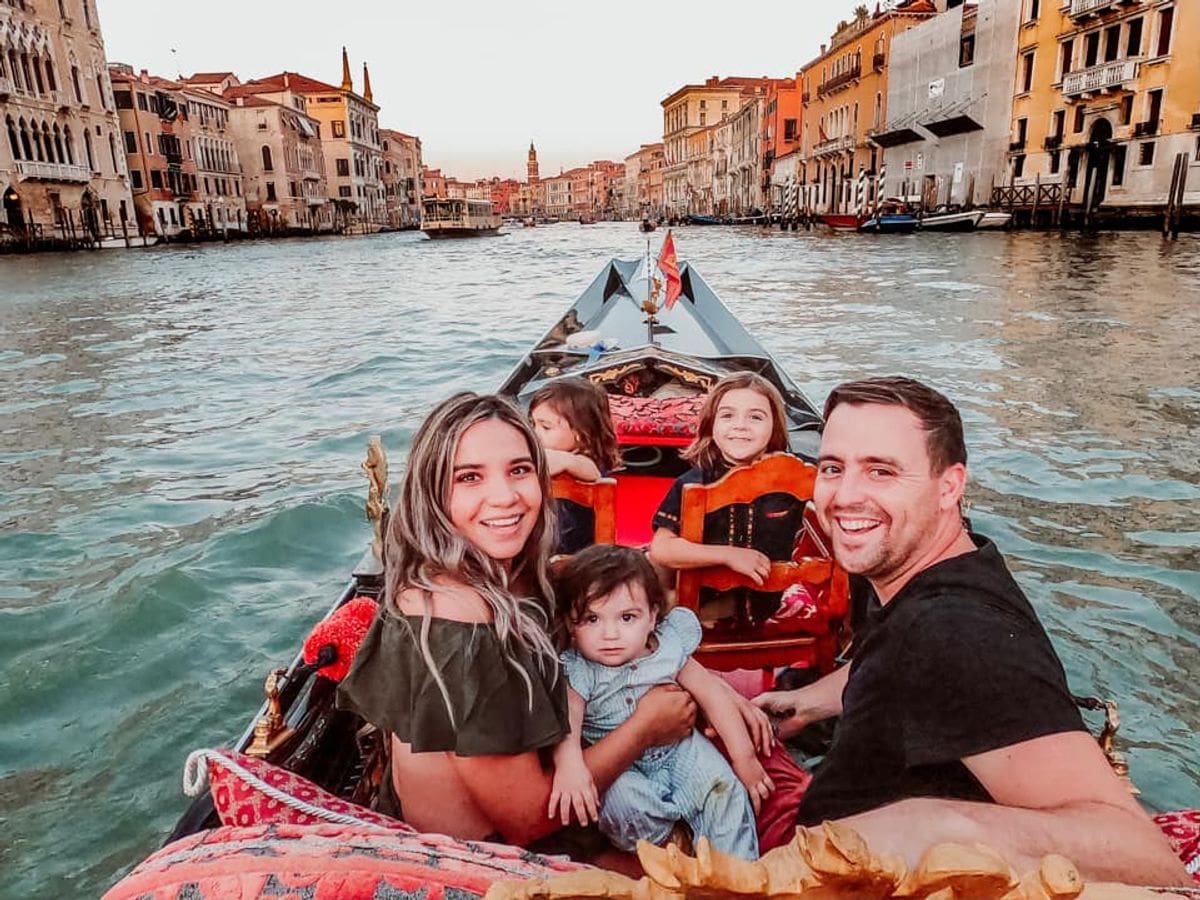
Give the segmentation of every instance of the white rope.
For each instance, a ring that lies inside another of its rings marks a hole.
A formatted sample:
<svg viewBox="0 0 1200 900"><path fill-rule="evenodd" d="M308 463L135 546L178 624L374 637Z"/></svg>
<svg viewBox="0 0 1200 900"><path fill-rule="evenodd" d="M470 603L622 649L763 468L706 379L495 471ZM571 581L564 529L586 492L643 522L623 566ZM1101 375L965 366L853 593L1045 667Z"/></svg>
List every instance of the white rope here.
<svg viewBox="0 0 1200 900"><path fill-rule="evenodd" d="M211 761L223 765L250 786L272 799L294 810L334 824L357 825L378 828L384 827L348 814L338 813L305 802L267 783L229 757L215 750L196 750L189 755L184 767L183 788L185 794L194 798L203 791L207 783L207 763Z"/></svg>

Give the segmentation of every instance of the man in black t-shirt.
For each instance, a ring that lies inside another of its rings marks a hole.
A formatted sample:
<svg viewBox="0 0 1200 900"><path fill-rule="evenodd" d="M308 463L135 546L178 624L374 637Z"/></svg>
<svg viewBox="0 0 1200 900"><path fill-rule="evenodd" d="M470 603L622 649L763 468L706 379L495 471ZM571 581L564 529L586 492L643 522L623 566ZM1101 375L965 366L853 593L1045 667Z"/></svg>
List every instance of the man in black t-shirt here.
<svg viewBox="0 0 1200 900"><path fill-rule="evenodd" d="M853 662L803 689L763 694L756 703L785 717L780 728L784 738L814 721L840 715L832 746L798 809L801 825L841 818L859 831L875 851L899 853L912 864L932 844L948 841L989 844L1021 872L1033 869L1044 853L1060 853L1073 860L1086 877L1146 884L1188 884L1183 868L1085 729L1069 692L1062 666L1039 620L992 542L969 531L960 512L966 477L966 452L959 413L944 396L909 378L880 378L841 385L828 398L813 503L839 563L852 575Z"/></svg>

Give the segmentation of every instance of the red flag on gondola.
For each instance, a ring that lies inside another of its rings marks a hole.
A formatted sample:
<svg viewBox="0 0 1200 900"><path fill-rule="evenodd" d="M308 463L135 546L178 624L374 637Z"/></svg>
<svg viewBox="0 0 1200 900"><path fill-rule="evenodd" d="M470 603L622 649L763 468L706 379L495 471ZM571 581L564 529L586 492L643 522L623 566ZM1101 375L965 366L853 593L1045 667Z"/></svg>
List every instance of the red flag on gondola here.
<svg viewBox="0 0 1200 900"><path fill-rule="evenodd" d="M663 243L656 267L662 272L666 282L665 301L666 310L670 310L681 293L681 279L673 239L672 232L669 230Z"/></svg>

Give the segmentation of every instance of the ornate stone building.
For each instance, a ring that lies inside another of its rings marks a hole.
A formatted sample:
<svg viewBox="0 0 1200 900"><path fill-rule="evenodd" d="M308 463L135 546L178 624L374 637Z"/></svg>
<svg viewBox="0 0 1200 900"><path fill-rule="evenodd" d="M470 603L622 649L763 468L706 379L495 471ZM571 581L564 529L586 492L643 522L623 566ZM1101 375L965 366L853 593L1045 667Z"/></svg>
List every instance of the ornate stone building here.
<svg viewBox="0 0 1200 900"><path fill-rule="evenodd" d="M116 110L107 72L103 40L93 0L0 0L0 149L0 241L32 237L93 238L122 234L121 222L133 224L133 209Z"/></svg>
<svg viewBox="0 0 1200 900"><path fill-rule="evenodd" d="M379 129L383 159L383 181L388 224L393 227L405 228L418 227L420 223L422 190L421 183L422 159L420 138L391 129Z"/></svg>

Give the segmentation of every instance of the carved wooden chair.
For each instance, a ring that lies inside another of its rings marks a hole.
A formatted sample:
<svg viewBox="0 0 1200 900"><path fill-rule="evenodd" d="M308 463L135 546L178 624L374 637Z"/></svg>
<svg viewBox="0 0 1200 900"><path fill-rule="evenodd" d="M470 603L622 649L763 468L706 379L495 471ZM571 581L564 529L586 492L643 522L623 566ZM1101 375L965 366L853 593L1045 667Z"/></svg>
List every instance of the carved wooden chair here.
<svg viewBox="0 0 1200 900"><path fill-rule="evenodd" d="M616 479L609 477L602 478L594 482L584 482L566 474L560 474L552 478L552 493L555 499L570 501L592 510L595 521L593 542L597 544L616 544L616 496L617 484Z"/></svg>
<svg viewBox="0 0 1200 900"><path fill-rule="evenodd" d="M696 655L701 664L722 671L760 668L768 671L783 666L817 669L821 674L832 670L837 652L837 628L848 612L848 578L828 556L801 556L785 562L774 562L763 586L723 566L678 570L676 588L676 603L698 612L702 587L722 591L742 588L772 593L803 583L817 602L817 614L807 621L771 620L742 633L732 629L707 630ZM749 505L764 495L783 492L801 501L811 501L816 474L815 467L787 453L771 454L750 466L736 468L713 484L685 486L682 497L680 537L702 544L705 516L730 505Z"/></svg>

